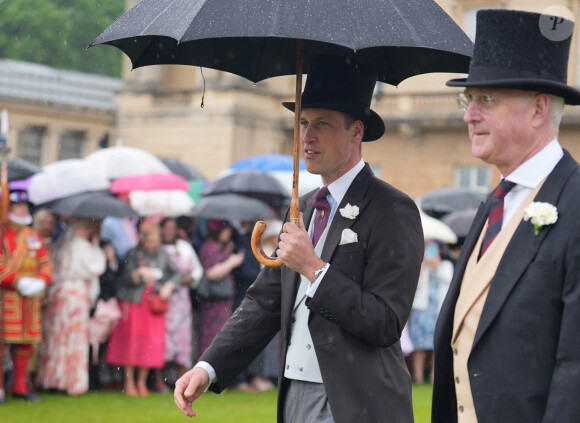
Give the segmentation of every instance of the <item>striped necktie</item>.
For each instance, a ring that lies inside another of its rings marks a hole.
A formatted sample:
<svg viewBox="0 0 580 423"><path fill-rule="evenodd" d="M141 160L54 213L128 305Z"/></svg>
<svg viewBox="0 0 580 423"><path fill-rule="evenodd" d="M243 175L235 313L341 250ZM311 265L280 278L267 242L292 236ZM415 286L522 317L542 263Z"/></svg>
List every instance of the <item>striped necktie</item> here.
<svg viewBox="0 0 580 423"><path fill-rule="evenodd" d="M504 198L516 184L505 179L503 179L494 192L494 197L492 198L491 209L488 220L488 226L482 245L479 258L481 258L494 239L499 233L502 227L503 214L504 208Z"/></svg>
<svg viewBox="0 0 580 423"><path fill-rule="evenodd" d="M312 241L313 245L316 246L317 242L324 231L328 222L331 210L330 204L326 198L330 193L327 187L321 187L313 202L313 207L318 210L315 217L313 230Z"/></svg>

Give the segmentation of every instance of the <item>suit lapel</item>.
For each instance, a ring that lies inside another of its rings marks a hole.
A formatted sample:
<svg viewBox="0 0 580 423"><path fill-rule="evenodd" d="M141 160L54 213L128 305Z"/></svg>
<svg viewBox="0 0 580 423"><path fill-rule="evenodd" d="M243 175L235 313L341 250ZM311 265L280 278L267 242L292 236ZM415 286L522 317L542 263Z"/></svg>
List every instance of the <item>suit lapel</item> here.
<svg viewBox="0 0 580 423"><path fill-rule="evenodd" d="M322 251L321 258L323 261L328 262L332 256L341 239L342 231L347 228L350 228L359 217L352 219L343 217L340 213L340 209L349 204L358 206L360 215L370 200L364 196L370 184L373 174L367 163L364 168L358 173L345 194L334 216L328 231L327 238Z"/></svg>
<svg viewBox="0 0 580 423"><path fill-rule="evenodd" d="M532 223L521 221L501 260L491 284L489 292L476 333L473 346L475 346L500 310L512 290L535 257L544 239L550 231L551 226L544 227L538 235L534 235ZM579 166L566 151L564 156L548 177L534 200L538 202L546 202L557 206L561 192L568 180Z"/></svg>

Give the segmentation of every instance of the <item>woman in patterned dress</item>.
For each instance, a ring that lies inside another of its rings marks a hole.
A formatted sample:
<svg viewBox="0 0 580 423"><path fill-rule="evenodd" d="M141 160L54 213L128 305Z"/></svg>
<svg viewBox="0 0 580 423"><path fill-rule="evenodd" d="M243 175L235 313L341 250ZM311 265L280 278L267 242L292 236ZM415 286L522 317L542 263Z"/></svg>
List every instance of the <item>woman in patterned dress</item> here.
<svg viewBox="0 0 580 423"><path fill-rule="evenodd" d="M166 318L165 363L176 363L179 378L192 366L192 339L197 336L197 331L193 326L193 314L189 289L197 287L203 273L203 268L191 244L183 239L178 239L176 218L167 217L160 222L162 242L163 246L177 265L182 275L182 283L174 290L169 299L169 307ZM161 393L168 393L169 389L164 383L161 369L155 369L155 389Z"/></svg>
<svg viewBox="0 0 580 423"><path fill-rule="evenodd" d="M98 278L105 270L106 264L105 256L99 245L99 222L92 220L80 220L71 224L60 243L56 246L55 261L55 277L48 291L43 327L44 340L39 352L39 370L38 383L45 389L52 389L65 392L74 396L88 392L89 352L88 327L91 302L97 301L99 283Z"/></svg>

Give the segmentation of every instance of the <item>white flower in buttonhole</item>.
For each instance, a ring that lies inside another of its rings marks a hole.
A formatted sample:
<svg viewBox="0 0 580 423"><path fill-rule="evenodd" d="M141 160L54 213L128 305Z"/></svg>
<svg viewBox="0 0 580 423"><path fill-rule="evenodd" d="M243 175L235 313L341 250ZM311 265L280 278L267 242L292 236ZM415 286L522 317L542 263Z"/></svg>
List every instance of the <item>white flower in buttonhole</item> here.
<svg viewBox="0 0 580 423"><path fill-rule="evenodd" d="M354 219L358 216L359 212L359 210L358 206L354 205L354 206L349 203L347 203L347 205L343 208L339 209L340 212L343 217L350 219Z"/></svg>
<svg viewBox="0 0 580 423"><path fill-rule="evenodd" d="M535 235L538 235L543 226L554 224L558 218L557 208L553 204L542 202L532 202L526 207L523 220L526 221L531 220L531 222L534 226L534 231Z"/></svg>

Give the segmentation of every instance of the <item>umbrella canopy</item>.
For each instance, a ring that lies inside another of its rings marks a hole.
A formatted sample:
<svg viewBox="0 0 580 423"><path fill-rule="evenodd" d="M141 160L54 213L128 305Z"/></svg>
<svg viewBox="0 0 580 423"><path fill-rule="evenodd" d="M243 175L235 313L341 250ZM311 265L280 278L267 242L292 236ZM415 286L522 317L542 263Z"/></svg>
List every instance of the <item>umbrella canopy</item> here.
<svg viewBox="0 0 580 423"><path fill-rule="evenodd" d="M284 188L288 195L292 195L293 168L293 157L288 155L278 154L265 154L246 158L236 162L227 169L220 173L221 177L243 170L254 170L264 172L275 178ZM305 194L314 189L318 189L322 183L319 175L312 174L307 171L304 161L300 159L298 164L299 174L299 195Z"/></svg>
<svg viewBox="0 0 580 423"><path fill-rule="evenodd" d="M190 187L186 180L177 174L171 173L155 173L151 174L126 176L117 179L112 182L110 188L111 192L116 194L127 193L138 190L141 191L166 190L174 190L189 191Z"/></svg>
<svg viewBox="0 0 580 423"><path fill-rule="evenodd" d="M170 158L161 158L161 160L170 170L172 172L180 176L188 181L204 180L206 179L201 172L194 167L178 159Z"/></svg>
<svg viewBox="0 0 580 423"><path fill-rule="evenodd" d="M458 240L457 235L445 224L439 220L427 215L424 213L420 213L421 221L425 239L430 239L434 240L439 241L446 244L455 244Z"/></svg>
<svg viewBox="0 0 580 423"><path fill-rule="evenodd" d="M158 158L154 155L144 150L133 147L125 146L115 146L95 151L89 155L84 159L94 167L102 170L108 179L113 180L121 177L133 175L139 175L151 173L171 173L165 164Z"/></svg>
<svg viewBox="0 0 580 423"><path fill-rule="evenodd" d="M48 204L48 208L55 213L78 217L102 219L109 216L123 218L133 218L139 215L125 202L120 200L108 192L101 191L99 192L87 192L59 199Z"/></svg>
<svg viewBox="0 0 580 423"><path fill-rule="evenodd" d="M450 213L443 217L441 221L447 225L455 232L457 236L464 239L467 235L477 212L477 209L470 209L468 210L458 211Z"/></svg>
<svg viewBox="0 0 580 423"><path fill-rule="evenodd" d="M30 201L35 204L46 203L58 199L85 192L94 191L109 190L110 182L102 171L83 160L79 159L70 159L58 161L44 167L42 171L32 176L29 184L28 191Z"/></svg>
<svg viewBox="0 0 580 423"><path fill-rule="evenodd" d="M151 190L147 191L139 190L129 192L130 205L142 216L148 216L159 215L176 217L183 215L191 215L194 203L190 195L186 191L174 190Z"/></svg>
<svg viewBox="0 0 580 423"><path fill-rule="evenodd" d="M444 188L438 189L429 192L420 197L419 201L421 209L432 216L439 217L451 212L478 208L481 202L485 200L487 195L475 190L466 188L457 188L448 187Z"/></svg>
<svg viewBox="0 0 580 423"><path fill-rule="evenodd" d="M8 186L10 190L19 190L28 191L29 185L30 185L31 177L21 180L16 180L9 182Z"/></svg>
<svg viewBox="0 0 580 423"><path fill-rule="evenodd" d="M241 0L226 3L221 0L143 0L122 16L90 44L108 44L119 48L131 59L134 68L157 64L181 64L212 68L233 73L255 82L272 77L297 73L296 52L296 39L304 40L305 65L308 66L308 58L320 54L334 54L353 57L359 62L366 64L379 73L379 80L394 85L413 75L431 72L468 72L473 46L470 40L445 11L432 0L370 0L357 2L342 0L298 0L294 1L280 0L261 1Z"/></svg>
<svg viewBox="0 0 580 423"><path fill-rule="evenodd" d="M253 156L242 159L229 166L231 170L235 171L252 170L264 172L283 171L293 171L293 157L288 155L272 153L273 154L266 154ZM304 162L301 158L299 161L299 170L302 171L307 170Z"/></svg>
<svg viewBox="0 0 580 423"><path fill-rule="evenodd" d="M7 161L8 181L13 181L22 180L26 179L42 170L41 167L34 164L25 160L18 158L14 158Z"/></svg>
<svg viewBox="0 0 580 423"><path fill-rule="evenodd" d="M273 214L272 210L262 201L237 194L223 194L219 195L203 197L193 210L193 216L232 221L243 220L255 221L272 218Z"/></svg>
<svg viewBox="0 0 580 423"><path fill-rule="evenodd" d="M280 183L277 179L264 172L249 170L244 170L221 177L217 179L202 191L202 196L233 193L242 195L261 200L273 206L280 206L287 203L290 197L289 193Z"/></svg>

